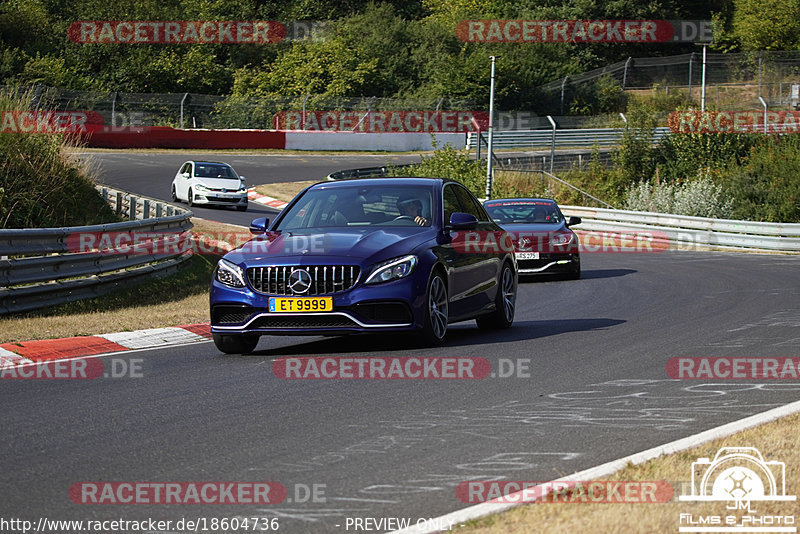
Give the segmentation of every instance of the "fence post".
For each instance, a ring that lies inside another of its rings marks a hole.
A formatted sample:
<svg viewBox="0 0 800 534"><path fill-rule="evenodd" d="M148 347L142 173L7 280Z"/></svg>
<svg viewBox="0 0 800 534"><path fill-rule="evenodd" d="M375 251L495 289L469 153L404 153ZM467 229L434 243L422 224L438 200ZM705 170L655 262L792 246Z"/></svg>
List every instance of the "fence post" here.
<svg viewBox="0 0 800 534"><path fill-rule="evenodd" d="M555 146L556 130L557 126L555 122L549 114L547 117L551 124L553 128L552 133L551 145L550 168L550 173L554 172L553 171L554 160L555 150Z"/></svg>
<svg viewBox="0 0 800 534"><path fill-rule="evenodd" d="M564 113L564 107L565 91L565 87L568 77L569 76L565 76L562 82L561 90L560 111L563 116Z"/></svg>
<svg viewBox="0 0 800 534"><path fill-rule="evenodd" d="M184 93L180 103L180 129L183 129L184 125L184 103L188 95L188 93Z"/></svg>
<svg viewBox="0 0 800 534"><path fill-rule="evenodd" d="M762 97L762 69L763 51L759 51L758 62L758 97Z"/></svg>
<svg viewBox="0 0 800 534"><path fill-rule="evenodd" d="M114 127L116 126L116 112L115 110L117 97L117 93L116 91L112 94L111 119L111 126Z"/></svg>
<svg viewBox="0 0 800 534"><path fill-rule="evenodd" d="M688 85L689 99L691 99L692 95L692 69L694 53L693 51L690 55L688 69Z"/></svg>
<svg viewBox="0 0 800 534"><path fill-rule="evenodd" d="M623 77L622 86L622 90L624 91L626 87L628 70L630 64L632 60L632 57L628 57L625 63Z"/></svg>

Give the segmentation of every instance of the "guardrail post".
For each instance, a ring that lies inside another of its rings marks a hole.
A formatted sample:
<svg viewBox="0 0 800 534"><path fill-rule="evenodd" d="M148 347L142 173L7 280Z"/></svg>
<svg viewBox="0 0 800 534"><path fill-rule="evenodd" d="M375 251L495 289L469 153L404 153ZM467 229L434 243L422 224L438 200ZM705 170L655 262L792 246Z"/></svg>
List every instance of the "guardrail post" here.
<svg viewBox="0 0 800 534"><path fill-rule="evenodd" d="M143 214L142 219L149 219L150 217L150 203L148 199L144 199L143 202Z"/></svg>
<svg viewBox="0 0 800 534"><path fill-rule="evenodd" d="M129 215L128 213L129 220L136 220L137 209L137 197L131 195L129 198Z"/></svg>
<svg viewBox="0 0 800 534"><path fill-rule="evenodd" d="M156 218L160 218L162 217L163 209L163 204L159 201L156 205L155 212L155 216Z"/></svg>
<svg viewBox="0 0 800 534"><path fill-rule="evenodd" d="M117 192L116 195L115 211L118 216L122 215L123 203L123 195L121 192Z"/></svg>

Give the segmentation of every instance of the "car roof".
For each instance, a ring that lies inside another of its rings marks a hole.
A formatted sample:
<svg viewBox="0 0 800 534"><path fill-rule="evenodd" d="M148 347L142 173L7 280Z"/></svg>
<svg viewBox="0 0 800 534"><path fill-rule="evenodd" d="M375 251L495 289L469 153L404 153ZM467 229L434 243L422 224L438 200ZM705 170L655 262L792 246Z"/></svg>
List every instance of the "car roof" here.
<svg viewBox="0 0 800 534"><path fill-rule="evenodd" d="M543 202L548 203L557 204L555 200L546 198L501 198L499 199L493 199L484 201L484 205L485 204L504 202Z"/></svg>
<svg viewBox="0 0 800 534"><path fill-rule="evenodd" d="M216 164L221 165L230 166L230 164L223 162L210 161L202 160L190 160L189 162L197 164Z"/></svg>
<svg viewBox="0 0 800 534"><path fill-rule="evenodd" d="M357 184L366 186L385 185L390 181L393 185L408 186L414 185L419 186L430 186L438 184L451 183L460 183L454 180L449 179L426 177L384 177L380 178L356 178L321 182L310 186L316 189L331 187L338 187L342 184L353 185Z"/></svg>

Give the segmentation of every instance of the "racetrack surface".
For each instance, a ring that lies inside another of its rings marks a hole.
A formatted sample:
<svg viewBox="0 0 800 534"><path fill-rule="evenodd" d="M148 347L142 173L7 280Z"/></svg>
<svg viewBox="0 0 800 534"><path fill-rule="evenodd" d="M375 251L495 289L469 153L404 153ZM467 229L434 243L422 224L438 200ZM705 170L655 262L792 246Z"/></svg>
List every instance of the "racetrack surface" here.
<svg viewBox="0 0 800 534"><path fill-rule="evenodd" d="M800 357L800 290L798 279L800 257L726 253L665 252L646 254L584 254L584 278L575 282L527 281L520 285L516 322L509 331L481 332L470 322L453 326L443 347L417 350L403 336L322 337L263 337L254 355L225 357L210 342L114 356L141 359L143 378L83 380L0 380L2 410L0 504L3 517L99 519L279 517L282 532L345 532L346 517L430 518L468 506L455 498L459 481L489 479L546 481L800 399L798 381L681 381L668 379L664 368L670 358L682 356ZM272 361L283 356L377 356L467 356L487 358L497 372L500 359L530 363L530 377L471 380L281 380L272 373ZM286 502L271 506L239 505L79 505L69 501L68 488L79 481L277 481L286 486L292 499L296 484L324 485L325 502Z"/></svg>
<svg viewBox="0 0 800 534"><path fill-rule="evenodd" d="M97 170L99 183L163 200L171 200L171 183L182 163L189 160L223 161L232 165L239 174L245 176L247 187L272 183L311 180L324 180L329 173L345 169L383 166L389 164L419 162L419 155L309 155L260 154L254 155L214 153L190 153L89 152L79 154L89 165ZM259 217L272 217L278 211L250 201L247 212L241 213L227 207L209 207L195 206L191 209L197 217L247 226L252 219Z"/></svg>
<svg viewBox="0 0 800 534"><path fill-rule="evenodd" d="M0 516L62 519L278 517L283 532L343 532L347 518L434 517L469 505L456 500L456 484L470 479L549 480L800 399L797 381L680 381L668 379L665 369L668 359L681 356L800 357L799 256L666 252L648 254L583 254L584 279L575 282L525 281L520 286L515 327L503 332L480 332L472 322L454 325L443 348L417 350L404 336L320 337L264 337L253 356L225 356L206 343L114 355L124 360L141 359L142 377L85 381L0 380L2 419L0 470ZM92 153L103 183L167 200L172 176L183 161L195 158L227 161L248 178L248 185L320 178L335 170L412 161L419 156L335 156ZM277 481L286 486L293 501L296 484L323 485L325 502L286 502L271 506L77 505L69 499L68 488L79 481ZM425 380L280 380L271 368L276 357L411 356L466 356L487 358L496 372L502 363L529 364L529 376L457 381ZM197 216L245 225L254 217L275 211L251 203L247 213L215 208L194 208Z"/></svg>

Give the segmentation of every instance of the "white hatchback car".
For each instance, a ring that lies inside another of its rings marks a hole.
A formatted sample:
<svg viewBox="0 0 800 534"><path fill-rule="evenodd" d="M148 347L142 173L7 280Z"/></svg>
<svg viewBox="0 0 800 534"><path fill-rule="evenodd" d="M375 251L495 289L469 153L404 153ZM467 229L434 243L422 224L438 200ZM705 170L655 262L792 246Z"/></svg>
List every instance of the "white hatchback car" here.
<svg viewBox="0 0 800 534"><path fill-rule="evenodd" d="M172 181L172 202L186 201L190 207L196 204L205 204L234 206L240 211L246 211L248 199L244 176L239 176L231 166L221 162L187 161L180 168Z"/></svg>

